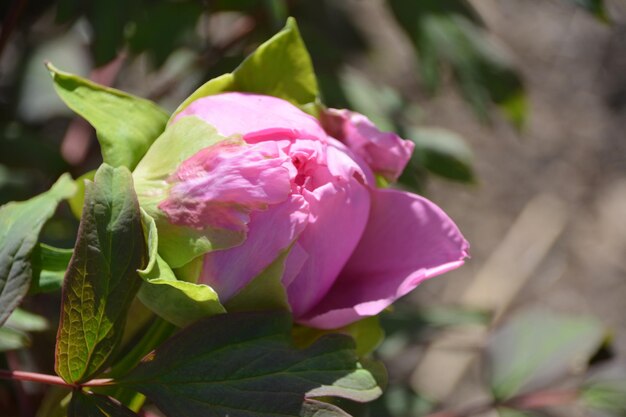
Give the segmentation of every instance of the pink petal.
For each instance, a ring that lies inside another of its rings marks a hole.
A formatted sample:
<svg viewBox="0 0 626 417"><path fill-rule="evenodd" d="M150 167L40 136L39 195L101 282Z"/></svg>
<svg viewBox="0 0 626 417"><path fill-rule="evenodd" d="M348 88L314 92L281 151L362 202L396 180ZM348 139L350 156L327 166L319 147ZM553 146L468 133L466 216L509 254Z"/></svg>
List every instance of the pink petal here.
<svg viewBox="0 0 626 417"><path fill-rule="evenodd" d="M318 328L337 328L369 316L376 315L396 300L411 291L422 281L461 266L468 255L469 245L451 219L437 206L424 198L405 192L389 189L372 189L372 206L367 227L356 249L335 283L321 302L308 312L297 319L299 323Z"/></svg>
<svg viewBox="0 0 626 417"><path fill-rule="evenodd" d="M239 246L225 250L211 252L205 255L200 282L209 285L219 293L221 302L225 302L233 296L271 264L280 254L292 244L305 227L308 216L308 205L302 196L292 195L288 201L272 206L265 211L256 211L251 214L247 239Z"/></svg>
<svg viewBox="0 0 626 417"><path fill-rule="evenodd" d="M220 134L226 136L251 134L265 130L284 135L289 138L316 138L323 141L326 135L316 119L300 110L285 100L269 96L232 92L206 97L196 100L177 115L174 121L184 116L195 115L216 128ZM251 135L251 140L245 139L250 143L256 142Z"/></svg>
<svg viewBox="0 0 626 417"><path fill-rule="evenodd" d="M347 166L332 166L340 157L338 149L328 147L328 169L331 173L343 169L351 175L346 176L328 177L330 182L320 184L313 190L303 189L302 194L309 204L310 214L308 225L301 234L297 242L301 248L308 256L304 261L298 274L287 288L289 302L296 317L311 309L324 297L354 250L365 228L369 212L370 200L369 190L354 173L358 166L352 161L352 170ZM322 174L313 175L313 180Z"/></svg>
<svg viewBox="0 0 626 417"><path fill-rule="evenodd" d="M413 142L401 138L393 132L381 132L365 115L347 110L328 109L324 117L325 125L331 134L342 141L356 154L365 160L373 171L391 181L396 181L406 166L411 156L415 146Z"/></svg>
<svg viewBox="0 0 626 417"><path fill-rule="evenodd" d="M208 226L232 230L245 230L251 210L265 209L268 204L276 204L286 200L289 196L291 187L289 170L286 166L290 161L289 157L280 151L275 142L265 142L254 145L220 144L206 148L182 163L169 180L173 184L167 199L158 206L166 213L170 222L174 224L194 227L200 229Z"/></svg>

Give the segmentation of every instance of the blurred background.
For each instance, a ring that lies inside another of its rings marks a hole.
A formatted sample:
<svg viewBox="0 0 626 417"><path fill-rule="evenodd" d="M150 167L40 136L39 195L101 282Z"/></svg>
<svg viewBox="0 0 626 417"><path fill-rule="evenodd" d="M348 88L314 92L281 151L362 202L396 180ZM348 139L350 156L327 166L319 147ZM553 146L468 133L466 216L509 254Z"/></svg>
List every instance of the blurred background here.
<svg viewBox="0 0 626 417"><path fill-rule="evenodd" d="M472 259L463 268L424 284L380 320L388 336L375 354L389 369L387 394L370 409L352 411L375 417L432 416L626 416L626 75L626 0L230 0L57 0L2 0L0 10L0 202L25 199L48 188L61 173L70 171L75 178L97 167L101 161L93 128L73 114L57 97L43 62L50 61L59 68L155 101L170 111L204 81L234 69L244 57L283 26L287 15L296 17L315 66L326 106L349 107L370 117L381 129L394 130L416 143L416 152L399 185L428 196L452 215L471 244ZM71 248L77 224L67 209L43 231L47 242ZM0 351L27 344L51 357L54 330L26 333L0 341ZM47 299L48 303L31 303L30 310L50 318L49 329L56 329L56 303ZM14 400L10 391L0 389L0 408L11 409ZM22 362L35 361L35 356L19 350ZM51 363L39 363L33 367L50 369Z"/></svg>

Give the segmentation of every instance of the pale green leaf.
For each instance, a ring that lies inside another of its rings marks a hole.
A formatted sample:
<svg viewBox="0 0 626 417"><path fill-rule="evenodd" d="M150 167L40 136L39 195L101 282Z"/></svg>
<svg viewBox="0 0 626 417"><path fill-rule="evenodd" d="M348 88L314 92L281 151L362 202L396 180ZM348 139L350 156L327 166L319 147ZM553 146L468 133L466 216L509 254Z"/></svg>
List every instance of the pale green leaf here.
<svg viewBox="0 0 626 417"><path fill-rule="evenodd" d="M75 112L85 119L95 128L100 145L104 162L114 166L125 166L132 170L148 149L152 143L161 133L164 129L169 116L166 112L154 103L118 90L100 85L75 75L61 71L48 63L47 67L53 77L55 89L62 100Z"/></svg>

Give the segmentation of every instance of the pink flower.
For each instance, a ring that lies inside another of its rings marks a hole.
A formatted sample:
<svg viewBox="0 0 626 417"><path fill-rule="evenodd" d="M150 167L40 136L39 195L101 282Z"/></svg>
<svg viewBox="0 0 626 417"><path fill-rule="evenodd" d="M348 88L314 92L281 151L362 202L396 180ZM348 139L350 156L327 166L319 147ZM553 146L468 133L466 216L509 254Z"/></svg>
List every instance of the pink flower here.
<svg viewBox="0 0 626 417"><path fill-rule="evenodd" d="M324 113L322 119L327 131L334 137L347 145L350 150L363 159L376 174L380 175L390 182L396 181L406 166L414 150L414 143L401 138L393 132L382 132L364 115L344 109L327 109Z"/></svg>
<svg viewBox="0 0 626 417"><path fill-rule="evenodd" d="M419 196L399 190L376 188L374 176L369 166L377 170L378 156L385 168L380 171L396 178L413 148L396 138L388 138L357 116L351 115L346 119L344 139L355 152L325 133L317 120L285 101L273 97L239 93L226 93L197 99L175 118L173 123L190 116L199 118L216 128L221 135L235 138L204 149L182 163L170 177L169 196L158 205L171 223L199 229L210 227L248 232L245 241L237 246L205 253L200 282L214 287L223 303L235 295L282 254L289 250L282 279L296 322L318 328L337 328L378 313L426 279L461 266L467 254L468 244L450 218L433 203ZM382 150L389 140L392 145L387 153ZM354 146L361 140L375 145ZM356 135L362 139L346 140Z"/></svg>

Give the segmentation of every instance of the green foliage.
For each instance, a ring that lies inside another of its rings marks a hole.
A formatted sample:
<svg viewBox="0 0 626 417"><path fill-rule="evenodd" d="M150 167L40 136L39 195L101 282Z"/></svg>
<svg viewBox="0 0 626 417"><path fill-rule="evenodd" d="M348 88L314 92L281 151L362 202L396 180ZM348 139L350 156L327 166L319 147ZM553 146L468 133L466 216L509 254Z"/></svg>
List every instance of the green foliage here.
<svg viewBox="0 0 626 417"><path fill-rule="evenodd" d="M80 219L84 203L85 187L85 180L93 181L95 176L96 170L91 170L77 178L75 181L77 189L75 193L68 201L72 212L77 219Z"/></svg>
<svg viewBox="0 0 626 417"><path fill-rule="evenodd" d="M203 9L199 2L191 0L184 1L158 0L98 0L87 2L76 0L60 0L57 10L57 21L65 22L83 17L89 22L93 31L93 37L90 47L96 66L100 66L114 59L127 43L133 52L137 53L147 51L157 66L161 66L175 48L181 45L188 34L193 34L193 28Z"/></svg>
<svg viewBox="0 0 626 417"><path fill-rule="evenodd" d="M178 280L171 268L158 254L158 237L157 230L154 220L142 210L143 216L144 232L148 243L149 261L146 267L138 272L144 281L138 295L141 302L164 319L178 326L183 327L201 318L225 312L224 307L220 304L218 295L212 288L206 285Z"/></svg>
<svg viewBox="0 0 626 417"><path fill-rule="evenodd" d="M28 332L36 332L43 331L48 329L48 322L44 317L19 309L15 309L11 315L0 329L0 352L19 349L30 346L31 339Z"/></svg>
<svg viewBox="0 0 626 417"><path fill-rule="evenodd" d="M182 118L168 127L150 148L133 173L137 194L142 207L155 220L159 235L159 253L172 268L179 268L187 264L197 257L209 251L231 247L242 242L245 237L243 233L207 227L201 230L183 226L174 226L167 219L162 211L158 208L158 204L166 198L169 188L168 178L182 162L202 149L226 140L211 126L194 116ZM244 143L239 139L229 139L236 143Z"/></svg>
<svg viewBox="0 0 626 417"><path fill-rule="evenodd" d="M108 365L111 355L118 346L121 338L128 309L141 282L136 270L145 266L147 255L142 229L140 209L133 187L132 176L126 167L115 168L104 164L97 171L94 182L86 185L85 202L76 244L63 285L61 316L57 338L55 371L68 383L84 382Z"/></svg>
<svg viewBox="0 0 626 417"><path fill-rule="evenodd" d="M137 415L122 405L114 401L109 397L88 393L78 390L73 392L68 411L68 417L137 417Z"/></svg>
<svg viewBox="0 0 626 417"><path fill-rule="evenodd" d="M487 354L489 381L495 397L499 400L505 400L518 394L545 387L585 365L601 344L605 335L605 328L593 318L559 316L546 311L529 311L517 316L504 326L496 330L488 342Z"/></svg>
<svg viewBox="0 0 626 417"><path fill-rule="evenodd" d="M80 77L58 70L50 64L46 65L53 78L55 89L60 97L70 108L89 122L96 130L101 149L104 162L116 167L125 166L132 170L147 151L151 144L162 132L168 119L167 113L151 101L133 96L119 90L102 86Z"/></svg>
<svg viewBox="0 0 626 417"><path fill-rule="evenodd" d="M450 180L466 183L472 183L475 179L472 166L473 164L473 156L471 150L463 139L453 132L445 129L435 128L413 128L408 132L408 136L415 144L415 150L411 162L413 165L408 168L409 171L415 167L422 167L435 174Z"/></svg>
<svg viewBox="0 0 626 417"><path fill-rule="evenodd" d="M602 410L608 415L612 417L622 417L626 415L626 374L619 378L615 378L611 380L606 380L596 381L584 388L582 394L582 403L588 408L598 410Z"/></svg>
<svg viewBox="0 0 626 417"><path fill-rule="evenodd" d="M75 186L68 174L61 177L49 191L24 202L13 202L0 207L0 325L5 322L14 309L18 306L30 287L32 272L31 254L35 247L42 227L53 215L60 201L71 196L74 192Z"/></svg>
<svg viewBox="0 0 626 417"><path fill-rule="evenodd" d="M514 126L521 128L524 123L527 112L523 84L507 57L489 41L480 25L480 20L467 2L454 0L438 1L434 0L410 2L402 0L390 0L390 4L399 22L409 35L418 53L423 80L426 86L433 92L438 89L440 82L440 69L443 64L450 66L461 91L465 99L482 119L488 120L490 116L490 103L496 103Z"/></svg>
<svg viewBox="0 0 626 417"><path fill-rule="evenodd" d="M31 258L33 273L33 278L29 292L32 294L55 291L61 288L65 273L69 264L73 251L72 249L62 249L39 243L33 251Z"/></svg>
<svg viewBox="0 0 626 417"><path fill-rule="evenodd" d="M300 35L295 19L289 18L285 27L276 35L261 45L232 72L211 80L199 88L179 106L174 115L180 112L192 102L199 98L227 91L240 91L270 95L284 99L307 110L312 111L319 100L319 94L317 82L310 56Z"/></svg>
<svg viewBox="0 0 626 417"><path fill-rule="evenodd" d="M202 320L186 328L152 352L130 373L117 382L123 386L140 391L153 401L168 417L219 415L227 414L232 417L255 416L277 416L323 415L330 412L328 408L320 407L316 409L305 400L320 397L339 397L359 401L369 401L379 396L381 392L372 375L358 364L352 340L344 336L334 335L324 337L307 349L299 350L292 347L290 340L291 320L287 313L235 313L220 315Z"/></svg>

